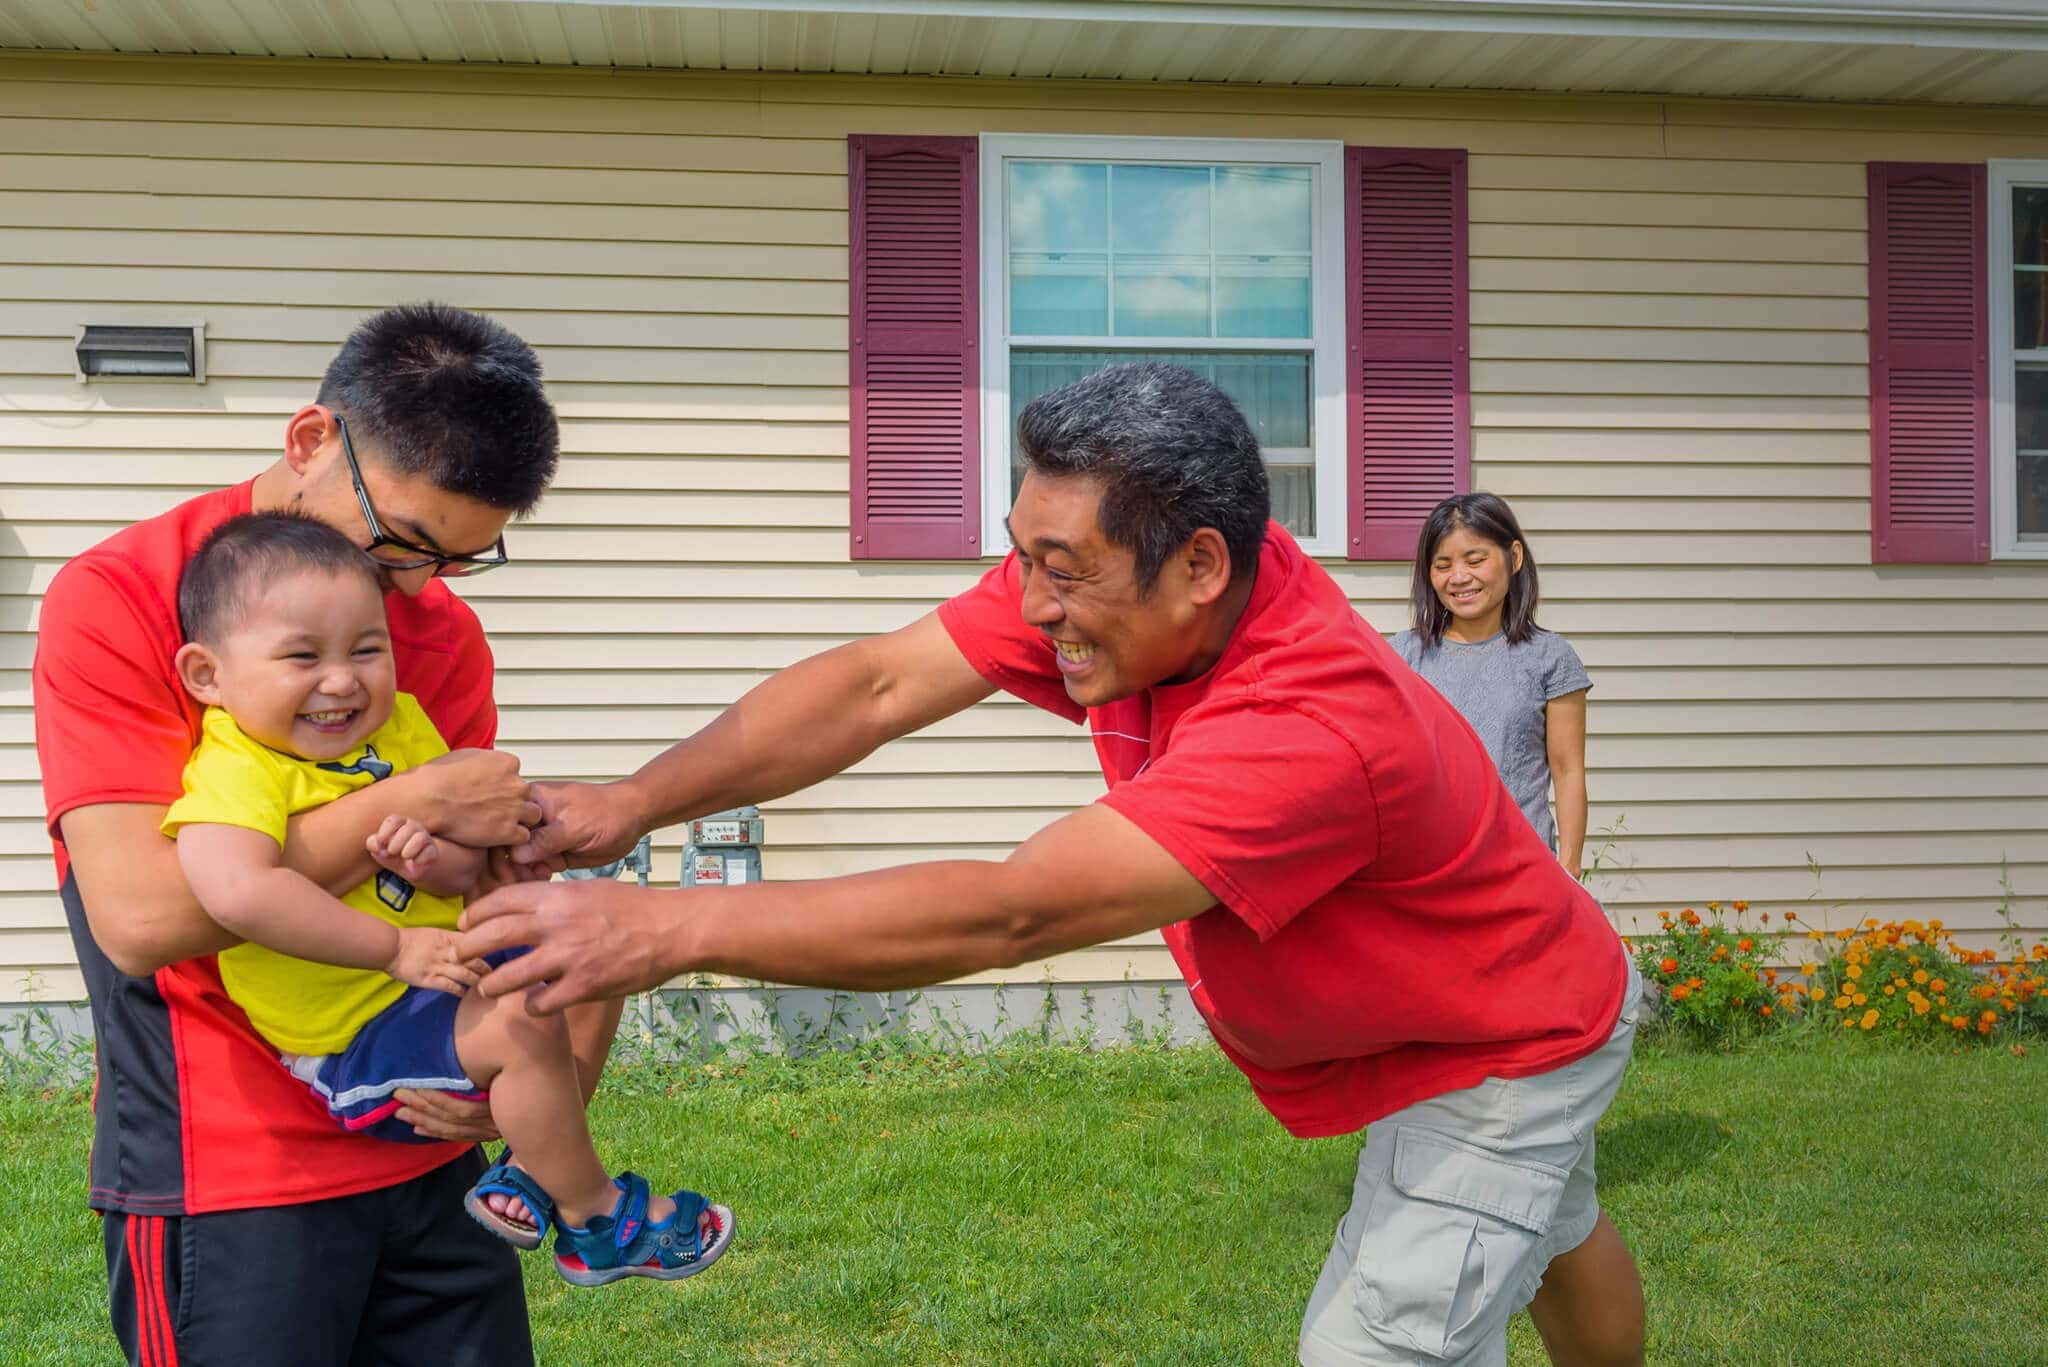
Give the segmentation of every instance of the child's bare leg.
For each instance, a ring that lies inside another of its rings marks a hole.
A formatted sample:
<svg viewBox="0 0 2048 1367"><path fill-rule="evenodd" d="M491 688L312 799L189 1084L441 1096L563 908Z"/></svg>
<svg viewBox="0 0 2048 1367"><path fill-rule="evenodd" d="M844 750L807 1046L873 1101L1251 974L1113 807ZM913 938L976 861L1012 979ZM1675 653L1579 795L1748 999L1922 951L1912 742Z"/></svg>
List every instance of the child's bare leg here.
<svg viewBox="0 0 2048 1367"><path fill-rule="evenodd" d="M489 1091L492 1119L517 1154L519 1164L554 1200L559 1217L572 1226L583 1227L593 1216L610 1214L619 1195L590 1140L569 1031L561 1016L531 1016L524 1010L524 994L488 1000L472 991L458 1007L455 1030L457 1055L467 1077ZM671 1200L653 1195L646 1216L657 1224L675 1209Z"/></svg>

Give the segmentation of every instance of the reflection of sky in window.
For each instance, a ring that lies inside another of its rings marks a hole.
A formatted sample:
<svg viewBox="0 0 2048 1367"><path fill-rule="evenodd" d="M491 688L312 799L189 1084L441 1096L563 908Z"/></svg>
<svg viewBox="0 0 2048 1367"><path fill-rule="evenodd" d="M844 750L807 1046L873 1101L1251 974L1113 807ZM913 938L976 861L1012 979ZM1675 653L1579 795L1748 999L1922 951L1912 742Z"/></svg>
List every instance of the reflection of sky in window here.
<svg viewBox="0 0 2048 1367"><path fill-rule="evenodd" d="M1312 330L1311 271L1313 171L1306 167L1221 166L1009 162L1010 331L1017 336L1063 336L1308 338Z"/></svg>

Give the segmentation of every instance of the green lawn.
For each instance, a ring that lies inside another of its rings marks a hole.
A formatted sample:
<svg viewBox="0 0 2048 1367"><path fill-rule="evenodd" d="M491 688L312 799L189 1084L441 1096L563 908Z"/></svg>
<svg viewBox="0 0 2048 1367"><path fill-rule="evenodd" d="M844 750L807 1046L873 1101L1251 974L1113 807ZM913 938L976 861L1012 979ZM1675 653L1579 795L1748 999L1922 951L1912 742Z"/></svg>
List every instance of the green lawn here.
<svg viewBox="0 0 2048 1367"><path fill-rule="evenodd" d="M577 1291L557 1282L541 1256L528 1258L532 1309L543 1363L1289 1362L1299 1313L1347 1195L1358 1141L1290 1141L1212 1050L1079 1052L1043 1047L976 1059L831 1060L619 1073L595 1109L606 1157L722 1195L737 1209L740 1241L722 1266L686 1284ZM1947 1054L1825 1044L1725 1057L1643 1051L1600 1135L1603 1199L1642 1262L1649 1299L1651 1363L2017 1363L2048 1361L2048 1051ZM0 1199L12 1225L0 1250L0 1363L98 1363L110 1360L96 1227L80 1201L88 1118L82 1100L34 1098L0 1095ZM1515 1326L1515 1362L1543 1361L1525 1320Z"/></svg>

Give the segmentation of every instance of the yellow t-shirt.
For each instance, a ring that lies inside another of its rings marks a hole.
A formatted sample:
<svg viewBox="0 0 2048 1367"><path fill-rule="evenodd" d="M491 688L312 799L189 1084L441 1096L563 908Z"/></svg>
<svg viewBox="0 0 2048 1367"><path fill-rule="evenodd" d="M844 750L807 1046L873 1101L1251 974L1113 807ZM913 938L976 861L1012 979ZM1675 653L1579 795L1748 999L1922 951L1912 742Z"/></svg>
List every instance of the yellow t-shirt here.
<svg viewBox="0 0 2048 1367"><path fill-rule="evenodd" d="M261 831L284 844L288 818L449 752L445 743L412 695L398 693L390 718L355 752L336 761L318 762L275 751L248 737L225 711L211 706L204 716L202 738L184 772L184 795L171 806L160 829L171 837L187 824L223 824ZM403 995L406 985L378 971L321 964L291 957L250 942L220 952L217 960L228 995L244 1010L259 1033L283 1053L322 1055L342 1051L364 1025ZM341 899L346 905L395 925L455 928L463 902L417 889L396 874L381 870Z"/></svg>

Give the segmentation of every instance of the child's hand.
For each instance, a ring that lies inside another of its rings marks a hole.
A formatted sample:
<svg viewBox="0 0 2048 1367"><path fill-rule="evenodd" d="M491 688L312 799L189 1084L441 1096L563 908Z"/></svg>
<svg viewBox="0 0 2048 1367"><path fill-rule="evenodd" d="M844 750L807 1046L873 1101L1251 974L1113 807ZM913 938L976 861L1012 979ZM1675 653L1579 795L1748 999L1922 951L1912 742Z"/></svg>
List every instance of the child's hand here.
<svg viewBox="0 0 2048 1367"><path fill-rule="evenodd" d="M387 975L413 986L438 990L461 996L479 981L483 965L475 961L464 961L457 952L460 936L452 931L423 927L401 927L399 931L398 949L383 970Z"/></svg>
<svg viewBox="0 0 2048 1367"><path fill-rule="evenodd" d="M441 842L418 820L393 814L387 817L377 831L368 838L367 849L373 859L381 866L415 884L423 882L441 854Z"/></svg>

